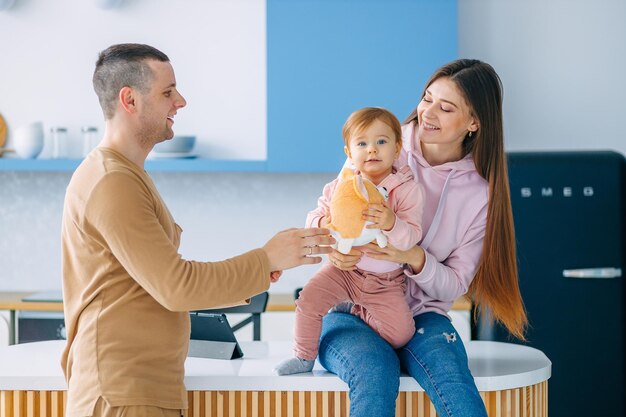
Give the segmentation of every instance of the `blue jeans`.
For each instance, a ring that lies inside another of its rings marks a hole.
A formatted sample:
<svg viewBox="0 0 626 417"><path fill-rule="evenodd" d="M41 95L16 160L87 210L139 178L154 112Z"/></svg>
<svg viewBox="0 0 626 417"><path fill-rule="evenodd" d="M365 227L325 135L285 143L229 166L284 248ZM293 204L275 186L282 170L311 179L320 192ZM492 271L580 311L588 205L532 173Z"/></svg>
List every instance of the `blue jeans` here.
<svg viewBox="0 0 626 417"><path fill-rule="evenodd" d="M338 375L350 387L350 417L376 416L381 417L393 417L395 413L395 403L399 388L399 377L401 368L414 377L427 394L434 405L439 417L487 417L486 410L468 367L468 359L461 339L448 318L437 313L427 312L414 317L416 333L405 347L395 350L357 316L341 313L330 313L324 317L319 350L319 360L326 369Z"/></svg>

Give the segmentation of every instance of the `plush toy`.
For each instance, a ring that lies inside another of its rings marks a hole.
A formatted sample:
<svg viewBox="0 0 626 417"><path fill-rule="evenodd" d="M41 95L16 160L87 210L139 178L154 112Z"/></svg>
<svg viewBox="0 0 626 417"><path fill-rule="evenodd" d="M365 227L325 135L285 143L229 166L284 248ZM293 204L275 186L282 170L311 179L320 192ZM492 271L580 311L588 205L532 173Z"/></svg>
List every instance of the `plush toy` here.
<svg viewBox="0 0 626 417"><path fill-rule="evenodd" d="M385 187L377 187L370 181L355 173L351 169L343 168L330 202L330 218L331 222L327 227L337 242L333 247L343 254L348 254L353 246L360 246L371 242L375 240L380 247L387 247L387 239L380 229L367 229L366 226L373 223L362 219L362 212L366 210L369 204L382 204L388 197Z"/></svg>

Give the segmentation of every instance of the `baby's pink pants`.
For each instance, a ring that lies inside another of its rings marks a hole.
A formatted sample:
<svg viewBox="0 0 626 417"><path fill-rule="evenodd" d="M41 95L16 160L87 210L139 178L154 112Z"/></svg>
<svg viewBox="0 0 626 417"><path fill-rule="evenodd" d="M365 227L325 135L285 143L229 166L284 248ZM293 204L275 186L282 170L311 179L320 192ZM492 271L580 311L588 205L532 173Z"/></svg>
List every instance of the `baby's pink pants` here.
<svg viewBox="0 0 626 417"><path fill-rule="evenodd" d="M358 316L395 348L403 347L412 337L415 330L412 314L405 299L406 277L401 269L386 273L374 273L360 270L350 271L343 271L328 263L316 273L304 287L296 301L295 338L294 354L301 359L313 360L317 357L319 339L321 332L322 319L330 308L344 301L352 301L355 305L351 312Z"/></svg>

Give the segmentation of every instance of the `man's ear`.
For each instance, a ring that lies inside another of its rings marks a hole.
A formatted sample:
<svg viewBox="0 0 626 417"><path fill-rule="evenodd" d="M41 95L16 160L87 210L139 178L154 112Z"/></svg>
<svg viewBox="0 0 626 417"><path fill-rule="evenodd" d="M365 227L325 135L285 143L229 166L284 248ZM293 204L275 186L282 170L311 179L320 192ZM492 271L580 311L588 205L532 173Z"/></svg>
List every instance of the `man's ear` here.
<svg viewBox="0 0 626 417"><path fill-rule="evenodd" d="M126 112L130 113L134 113L136 111L135 92L131 87L125 86L120 91L118 97L119 102Z"/></svg>
<svg viewBox="0 0 626 417"><path fill-rule="evenodd" d="M345 146L344 147L344 151L348 158L351 158L351 155L349 147Z"/></svg>

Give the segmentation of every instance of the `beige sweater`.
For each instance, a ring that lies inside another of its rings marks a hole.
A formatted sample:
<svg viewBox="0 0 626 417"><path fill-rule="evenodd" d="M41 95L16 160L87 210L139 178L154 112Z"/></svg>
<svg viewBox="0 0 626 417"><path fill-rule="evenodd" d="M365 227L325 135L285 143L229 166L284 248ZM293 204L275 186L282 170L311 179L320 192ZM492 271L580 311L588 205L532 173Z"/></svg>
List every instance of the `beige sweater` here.
<svg viewBox="0 0 626 417"><path fill-rule="evenodd" d="M63 289L67 343L61 362L68 384L66 416L90 416L95 403L101 395L111 406L132 405L152 405L164 408L179 409L187 408L186 392L183 381L190 329L188 311L241 303L245 299L269 288L269 263L261 248L221 262L198 262L184 260L178 252L181 230L172 217L147 173L112 149L98 148L87 157L74 174L66 192L62 230Z"/></svg>

